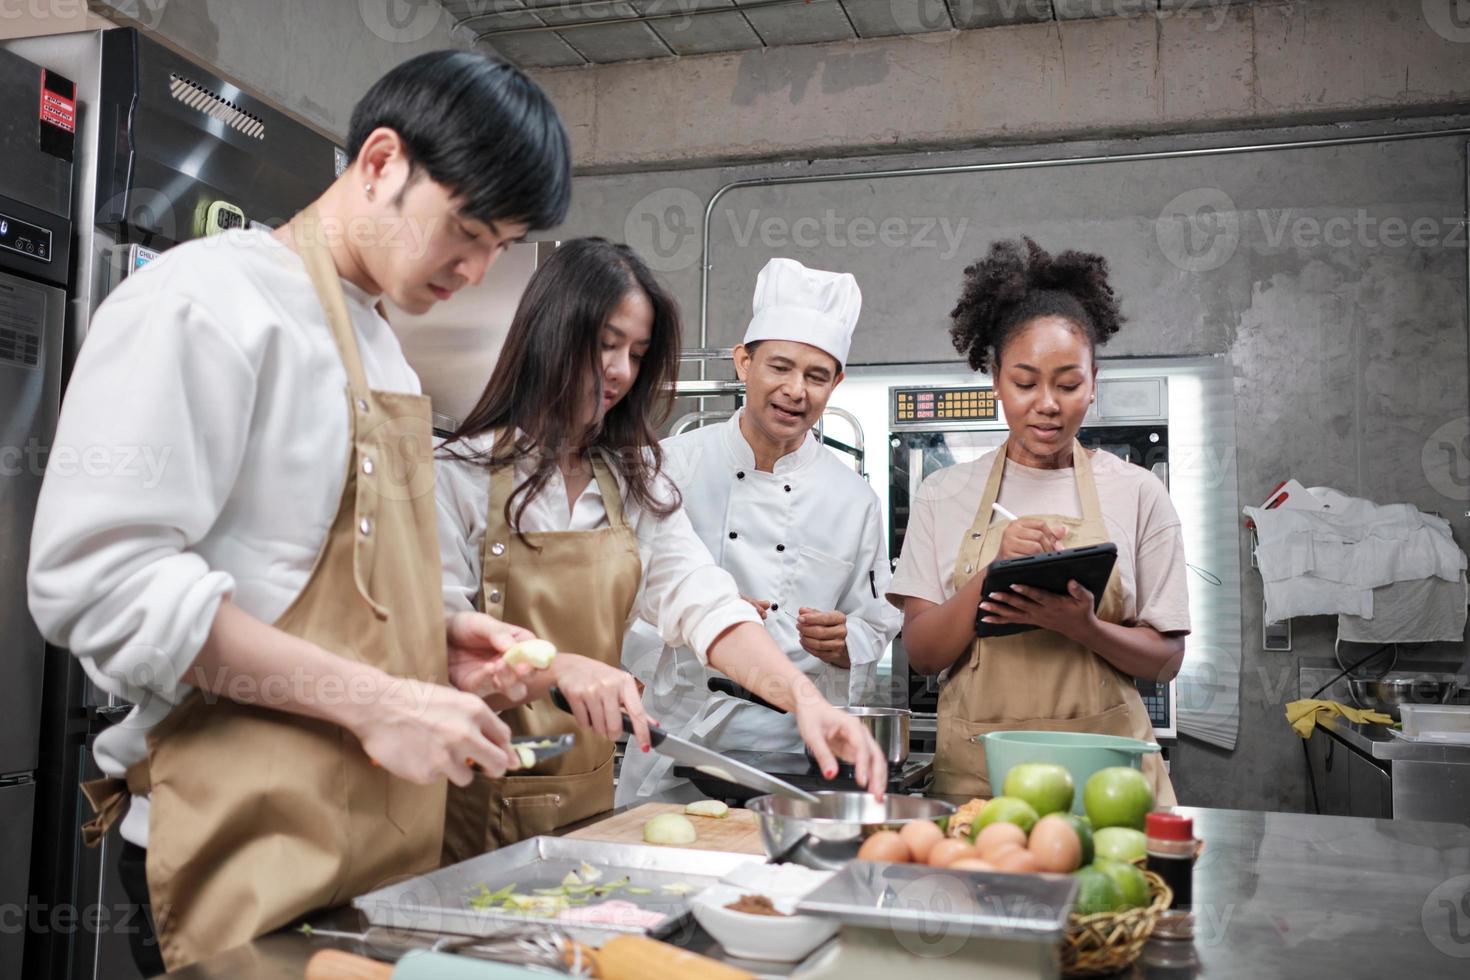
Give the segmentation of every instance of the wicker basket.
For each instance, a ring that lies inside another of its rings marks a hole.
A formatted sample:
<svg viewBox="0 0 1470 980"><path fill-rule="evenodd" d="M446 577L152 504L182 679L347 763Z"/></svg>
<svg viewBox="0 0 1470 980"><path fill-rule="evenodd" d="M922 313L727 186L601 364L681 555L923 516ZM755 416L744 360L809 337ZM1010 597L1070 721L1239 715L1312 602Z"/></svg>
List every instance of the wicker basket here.
<svg viewBox="0 0 1470 980"><path fill-rule="evenodd" d="M1127 968L1137 959L1161 916L1173 900L1173 892L1156 873L1145 870L1144 875L1149 884L1150 900L1148 906L1082 916L1072 913L1061 949L1061 969L1064 977L1090 977L1110 974Z"/></svg>

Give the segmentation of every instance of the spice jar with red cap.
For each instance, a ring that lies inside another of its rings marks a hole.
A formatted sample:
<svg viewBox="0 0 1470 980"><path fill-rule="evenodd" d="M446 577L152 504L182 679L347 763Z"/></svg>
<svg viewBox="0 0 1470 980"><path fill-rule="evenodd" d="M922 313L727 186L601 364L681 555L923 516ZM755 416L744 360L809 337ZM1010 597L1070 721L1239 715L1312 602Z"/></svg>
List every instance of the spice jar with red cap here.
<svg viewBox="0 0 1470 980"><path fill-rule="evenodd" d="M1147 868L1160 876L1173 892L1172 904L1162 915L1154 931L1156 937L1172 939L1188 939L1193 937L1193 907L1192 886L1193 866L1196 848L1190 817L1164 811L1148 813L1145 824Z"/></svg>

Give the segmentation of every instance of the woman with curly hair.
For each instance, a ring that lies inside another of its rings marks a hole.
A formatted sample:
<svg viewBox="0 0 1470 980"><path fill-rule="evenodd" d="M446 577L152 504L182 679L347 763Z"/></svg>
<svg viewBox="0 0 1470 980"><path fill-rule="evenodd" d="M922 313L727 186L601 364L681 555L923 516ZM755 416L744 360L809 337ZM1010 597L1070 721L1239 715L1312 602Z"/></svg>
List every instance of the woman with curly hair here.
<svg viewBox="0 0 1470 980"><path fill-rule="evenodd" d="M1005 445L975 460L947 468L926 479L915 498L900 559L887 598L904 611L903 638L912 668L923 673L947 673L940 700L934 789L950 795L991 796L979 735L989 731L1019 729L1100 733L1151 739L1152 726L1132 678L1165 681L1177 674L1190 626L1181 525L1163 484L1152 473L1104 451L1086 452L1075 438L1096 395L1096 348L1116 333L1123 321L1103 257L1069 250L1054 257L1029 239L993 243L987 257L966 269L963 293L952 313L951 340L973 369L990 374L1010 432ZM1107 542L1117 545L1118 560L1096 611L1092 594L1074 580L1065 595L1017 585L1012 592L981 595L990 562ZM1175 796L1160 759L1150 755L1143 762L1160 804L1172 804ZM988 623L1035 626L1035 630L977 639L976 616ZM995 503L1020 517L1013 521L995 516Z"/></svg>

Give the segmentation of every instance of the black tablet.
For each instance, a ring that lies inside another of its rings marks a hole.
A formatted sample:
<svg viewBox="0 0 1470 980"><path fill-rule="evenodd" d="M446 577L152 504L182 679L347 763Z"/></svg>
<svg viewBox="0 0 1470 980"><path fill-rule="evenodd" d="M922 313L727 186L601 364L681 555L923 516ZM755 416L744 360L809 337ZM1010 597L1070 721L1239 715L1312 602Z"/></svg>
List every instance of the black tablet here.
<svg viewBox="0 0 1470 980"><path fill-rule="evenodd" d="M1090 591L1094 598L1094 611L1099 606L1117 557L1117 546L1110 542L993 562L988 569L983 588L984 596L1009 590L1012 584L1026 585L1064 595L1069 581L1075 580ZM1040 628L1032 625L996 624L982 622L988 611L977 608L975 624L976 635L980 637L1006 636Z"/></svg>

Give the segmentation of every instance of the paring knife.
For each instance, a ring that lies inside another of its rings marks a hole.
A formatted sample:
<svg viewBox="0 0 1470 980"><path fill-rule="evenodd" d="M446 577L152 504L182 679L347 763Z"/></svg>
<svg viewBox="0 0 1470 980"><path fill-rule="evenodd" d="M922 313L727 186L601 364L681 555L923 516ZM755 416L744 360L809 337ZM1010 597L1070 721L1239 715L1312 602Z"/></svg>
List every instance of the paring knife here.
<svg viewBox="0 0 1470 980"><path fill-rule="evenodd" d="M528 769L546 760L562 755L575 745L575 734L567 733L562 735L544 736L513 736L511 740L511 748L520 770ZM466 760L475 773L484 773L483 768L472 760Z"/></svg>
<svg viewBox="0 0 1470 980"><path fill-rule="evenodd" d="M535 764L559 756L570 750L575 744L576 735L570 733L552 736L516 736L511 739L511 746L520 758L522 768L529 767L524 756L526 751L531 752Z"/></svg>
<svg viewBox="0 0 1470 980"><path fill-rule="evenodd" d="M811 803L820 802L815 795L746 764L674 735L651 723L648 727L651 745L654 750L680 763L691 766L703 773L746 787ZM558 689L553 688L551 692L552 700L560 710L571 712L570 705ZM625 714L623 718L624 732L633 735L632 723Z"/></svg>

